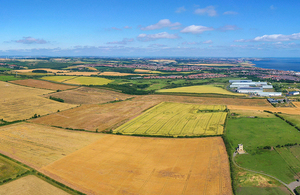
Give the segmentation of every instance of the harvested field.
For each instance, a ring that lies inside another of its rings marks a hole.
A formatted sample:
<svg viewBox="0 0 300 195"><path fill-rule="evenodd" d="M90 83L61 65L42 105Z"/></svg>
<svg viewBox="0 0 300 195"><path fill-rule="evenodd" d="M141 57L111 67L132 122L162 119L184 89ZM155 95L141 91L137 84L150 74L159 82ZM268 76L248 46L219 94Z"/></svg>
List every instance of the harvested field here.
<svg viewBox="0 0 300 195"><path fill-rule="evenodd" d="M190 136L213 135L218 135L223 134L223 128L225 120L227 113L223 111L227 108L221 105L201 105L191 104L169 103L164 102L150 109L141 115L130 121L121 126L113 131L115 133L120 133L128 135L147 135L170 136L176 137L179 136Z"/></svg>
<svg viewBox="0 0 300 195"><path fill-rule="evenodd" d="M151 72L151 70L141 69L135 69L134 72L145 73Z"/></svg>
<svg viewBox="0 0 300 195"><path fill-rule="evenodd" d="M124 100L133 97L132 95L129 95L108 90L85 87L80 87L80 88L72 90L62 91L63 92L52 93L51 96L54 97L63 99L65 103L76 104L98 104L119 100ZM50 94L47 94L43 96L49 98Z"/></svg>
<svg viewBox="0 0 300 195"><path fill-rule="evenodd" d="M163 102L163 101L167 102L167 101L171 102L192 103L202 104L211 105L217 105L215 104L224 105L229 105L250 106L260 106L269 108L273 108L273 106L269 103L268 103L266 99L251 99L231 98L224 98L204 97L195 97L189 96L159 95L149 95L145 96L139 96L134 100L141 101L158 101Z"/></svg>
<svg viewBox="0 0 300 195"><path fill-rule="evenodd" d="M45 115L51 113L57 112L57 110L64 110L77 106L74 105L62 103L44 98L37 96L40 95L47 94L54 91L33 88L16 85L10 83L4 82L0 82L0 111L1 109L0 115L0 119L5 119L3 120L10 121L21 120L31 118L34 114L41 115Z"/></svg>
<svg viewBox="0 0 300 195"><path fill-rule="evenodd" d="M100 74L100 75L109 76L122 76L135 75L135 74L126 73L114 72L103 72L101 73Z"/></svg>
<svg viewBox="0 0 300 195"><path fill-rule="evenodd" d="M46 80L57 82L63 82L67 80L69 80L77 77L75 76L44 76L46 77L42 77L41 79Z"/></svg>
<svg viewBox="0 0 300 195"><path fill-rule="evenodd" d="M143 111L157 104L157 102L153 101L146 102L140 101L133 101L129 100L125 101L100 105L83 105L79 107L65 111L42 117L35 119L29 120L35 123L62 127L66 128L81 129L92 131L98 131L100 132L108 129L112 129L117 126L138 115Z"/></svg>
<svg viewBox="0 0 300 195"><path fill-rule="evenodd" d="M99 72L67 72L65 73L58 73L55 75L64 75L68 76L72 75L81 76L88 76L95 75L99 75Z"/></svg>
<svg viewBox="0 0 300 195"><path fill-rule="evenodd" d="M268 118L275 118L277 117L273 114L270 114L270 113L258 110L245 110L239 109L233 110L234 109L230 110L230 114L235 117L239 118L240 117L246 117L251 118L251 117Z"/></svg>
<svg viewBox="0 0 300 195"><path fill-rule="evenodd" d="M107 135L94 143L82 149L75 152L70 155L47 166L42 169L45 174L50 175L63 183L78 187L84 192L90 194L170 194L174 195L179 194L224 194L228 195L232 194L228 157L226 151L224 144L221 137L185 139L151 138L125 136Z"/></svg>
<svg viewBox="0 0 300 195"><path fill-rule="evenodd" d="M294 105L298 108L300 108L300 102L293 102Z"/></svg>
<svg viewBox="0 0 300 195"><path fill-rule="evenodd" d="M242 106L230 105L229 104L228 109L243 110L255 110L262 111L267 110L273 112L279 112L287 114L291 114L300 115L300 108L294 108L288 107L290 108L279 107L275 108L277 107L270 107L266 108L268 107L252 106Z"/></svg>
<svg viewBox="0 0 300 195"><path fill-rule="evenodd" d="M199 85L197 86L179 87L178 88L166 89L157 90L157 92L162 93L188 93L205 94L221 94L226 95L241 96L245 96L244 94L236 93L231 92L219 87L217 87L213 85Z"/></svg>
<svg viewBox="0 0 300 195"><path fill-rule="evenodd" d="M76 86L66 85L54 83L46 81L31 79L27 79L25 80L21 80L11 81L11 83L22 85L30 87L40 88L44 89L55 90L64 90L76 88Z"/></svg>
<svg viewBox="0 0 300 195"><path fill-rule="evenodd" d="M23 163L35 168L40 168L53 162L79 149L92 143L104 135L85 132L75 131L70 131L57 128L34 124L22 122L22 123L13 124L0 127L0 152Z"/></svg>
<svg viewBox="0 0 300 195"><path fill-rule="evenodd" d="M70 194L60 189L55 187L41 179L37 177L32 175L27 175L29 176L23 177L21 178L9 183L0 186L0 194L11 195L36 195L40 194L47 195L54 195L52 194L59 195L66 195Z"/></svg>

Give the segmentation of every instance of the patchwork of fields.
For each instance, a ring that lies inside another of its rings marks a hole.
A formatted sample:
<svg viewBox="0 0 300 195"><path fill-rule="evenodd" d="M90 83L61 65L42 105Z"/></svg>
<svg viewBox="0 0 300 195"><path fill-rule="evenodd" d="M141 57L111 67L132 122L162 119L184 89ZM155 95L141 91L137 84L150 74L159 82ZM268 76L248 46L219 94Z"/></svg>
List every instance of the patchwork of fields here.
<svg viewBox="0 0 300 195"><path fill-rule="evenodd" d="M0 111L1 109L0 115L0 119L4 119L6 121L24 120L33 117L35 114L40 115L44 115L52 113L57 112L57 110L65 110L74 107L78 105L66 104L44 98L40 97L40 95L47 94L53 92L53 91L43 89L39 89L21 86L5 82L0 82Z"/></svg>
<svg viewBox="0 0 300 195"><path fill-rule="evenodd" d="M53 90L64 90L77 88L74 86L66 85L54 83L46 81L30 79L25 79L27 80L21 80L11 81L11 83L22 85L30 87L34 87L39 88Z"/></svg>
<svg viewBox="0 0 300 195"><path fill-rule="evenodd" d="M55 176L65 183L69 183L77 187L90 194L178 194L224 194L228 195L232 194L230 179L229 163L224 144L221 137L186 139L150 138L110 135L106 135L102 139L55 162L43 168L43 172Z"/></svg>
<svg viewBox="0 0 300 195"><path fill-rule="evenodd" d="M10 157L18 160L32 167L36 168L40 168L53 162L79 149L92 143L97 140L103 136L102 134L92 134L87 132L73 131L69 131L52 127L22 122L22 123L13 124L0 127L0 152Z"/></svg>
<svg viewBox="0 0 300 195"><path fill-rule="evenodd" d="M102 131L111 129L117 126L138 115L143 111L157 104L157 102L153 101L146 102L138 101L133 101L130 100L126 101L99 105L83 105L79 107L72 109L45 116L38 118L30 120L31 122L41 124L53 126L57 126L67 128L78 129L82 129L92 131L96 131L100 132Z"/></svg>
<svg viewBox="0 0 300 195"><path fill-rule="evenodd" d="M97 77L79 76L45 76L47 77L42 77L42 79L52 81L65 83L69 84L82 85L105 85L113 81L109 79ZM81 72L79 72L77 73L81 75ZM88 72L90 74L94 72Z"/></svg>
<svg viewBox="0 0 300 195"><path fill-rule="evenodd" d="M166 102L158 105L132 120L126 123L113 131L115 133L142 135L148 135L171 136L177 137L178 136L189 136L212 135L219 135L223 133L223 127L227 113L224 111L226 107L221 105L211 105L213 106L205 105L187 104L171 103Z"/></svg>

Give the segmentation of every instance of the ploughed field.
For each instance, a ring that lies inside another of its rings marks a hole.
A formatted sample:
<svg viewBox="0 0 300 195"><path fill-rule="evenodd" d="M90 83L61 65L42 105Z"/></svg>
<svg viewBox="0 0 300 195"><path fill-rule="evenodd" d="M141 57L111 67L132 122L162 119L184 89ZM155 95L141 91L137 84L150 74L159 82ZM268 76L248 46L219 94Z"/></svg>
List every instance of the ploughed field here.
<svg viewBox="0 0 300 195"><path fill-rule="evenodd" d="M181 136L189 136L212 135L219 135L223 133L224 124L226 117L227 113L223 111L227 108L222 105L209 105L187 104L164 102L148 110L141 115L117 128L113 132L118 134L122 134L131 135L131 134L140 135L172 136L174 137Z"/></svg>
<svg viewBox="0 0 300 195"><path fill-rule="evenodd" d="M60 112L30 120L31 122L35 123L74 129L82 129L92 131L98 131L98 132L106 130L107 131L126 122L127 121L132 118L139 115L143 111L157 104L157 101L149 101L147 102L126 100L128 101L124 101L99 105L83 105L79 107Z"/></svg>
<svg viewBox="0 0 300 195"><path fill-rule="evenodd" d="M30 87L34 87L39 88L53 90L64 90L76 88L75 86L59 84L46 81L31 79L27 79L25 80L21 80L11 81L11 83L22 85Z"/></svg>
<svg viewBox="0 0 300 195"><path fill-rule="evenodd" d="M202 138L195 138L191 139L187 138L180 139L160 138L151 138L113 135L107 135L98 141L59 160L43 168L42 171L46 174L51 176L66 184L79 188L83 192L90 194L185 194L224 194L228 195L232 194L230 176L229 164L225 146L221 137Z"/></svg>
<svg viewBox="0 0 300 195"><path fill-rule="evenodd" d="M28 175L28 176L21 178L6 184L0 186L0 194L11 195L36 195L40 194L47 195L54 195L52 194L59 195L66 195L70 194L60 189L33 175Z"/></svg>
<svg viewBox="0 0 300 195"><path fill-rule="evenodd" d="M75 151L92 143L104 135L100 134L94 134L86 132L74 131L68 131L68 130L51 127L23 122L14 124L0 127L0 152L23 163L35 168L40 168L53 162Z"/></svg>
<svg viewBox="0 0 300 195"><path fill-rule="evenodd" d="M56 110L64 110L77 106L75 105L62 103L45 98L39 96L46 94L53 92L54 91L49 90L33 88L21 86L5 82L0 82L0 111L1 109L0 115L0 119L4 119L6 121L24 120L32 117L36 114L39 115L43 115L53 113L58 111Z"/></svg>

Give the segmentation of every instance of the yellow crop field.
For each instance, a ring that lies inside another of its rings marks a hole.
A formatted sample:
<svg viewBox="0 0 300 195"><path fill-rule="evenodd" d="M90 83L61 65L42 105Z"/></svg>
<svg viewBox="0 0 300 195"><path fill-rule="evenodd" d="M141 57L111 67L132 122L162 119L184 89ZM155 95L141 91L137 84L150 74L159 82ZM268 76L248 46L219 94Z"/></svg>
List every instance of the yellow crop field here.
<svg viewBox="0 0 300 195"><path fill-rule="evenodd" d="M153 101L146 102L140 101L133 101L125 101L100 105L93 105L91 104L82 106L53 114L30 120L32 122L40 124L58 126L66 128L81 129L92 131L102 131L115 128L115 126L118 126L130 119L141 114L141 112L157 104L157 102Z"/></svg>
<svg viewBox="0 0 300 195"><path fill-rule="evenodd" d="M63 82L65 83L81 85L105 85L113 81L113 80L108 79L104 78L96 77L78 77L71 79Z"/></svg>
<svg viewBox="0 0 300 195"><path fill-rule="evenodd" d="M27 87L16 85L10 83L4 82L0 82L0 111L1 109L0 115L0 119L5 119L3 120L10 121L21 120L31 118L34 114L41 115L45 115L51 113L57 112L57 110L65 110L77 106L77 105L62 103L41 97L39 95L47 94L54 91Z"/></svg>
<svg viewBox="0 0 300 195"><path fill-rule="evenodd" d="M73 131L67 130L41 125L22 122L10 125L0 127L0 141L0 152L23 163L35 168L40 168L53 162L79 149L92 143L97 140L103 136L102 134L95 134L86 132L78 131Z"/></svg>
<svg viewBox="0 0 300 195"><path fill-rule="evenodd" d="M51 176L61 182L78 188L83 192L89 194L159 194L164 195L168 194L177 195L204 194L210 195L221 194L231 195L232 193L229 164L225 146L221 137L199 138L188 139L188 138L177 139L161 138L151 138L127 136L107 135L96 142L61 159L41 169L44 174Z"/></svg>
<svg viewBox="0 0 300 195"><path fill-rule="evenodd" d="M198 86L193 86L183 87L168 89L162 89L157 91L157 92L168 93L189 93L206 94L220 94L238 96L245 96L245 95L237 93L233 93L222 88L214 86L215 85L200 85Z"/></svg>
<svg viewBox="0 0 300 195"><path fill-rule="evenodd" d="M32 175L27 175L29 176L23 177L21 178L9 183L0 186L0 194L11 195L36 195L40 194L47 195L54 195L52 194L59 195L68 195L70 194L60 189L55 187L41 179L37 177Z"/></svg>
<svg viewBox="0 0 300 195"><path fill-rule="evenodd" d="M98 72L68 72L66 73L56 73L56 75L60 75L71 76L71 75L78 76L86 76L97 75L100 73Z"/></svg>
<svg viewBox="0 0 300 195"><path fill-rule="evenodd" d="M151 70L141 69L135 69L134 72L138 72L141 73L139 72L143 73L147 72L151 72Z"/></svg>
<svg viewBox="0 0 300 195"><path fill-rule="evenodd" d="M46 80L58 82L64 82L64 81L72 79L76 77L77 76L44 76L46 77L42 77L41 79Z"/></svg>
<svg viewBox="0 0 300 195"><path fill-rule="evenodd" d="M170 103L166 102L158 105L147 111L141 115L130 121L124 124L113 131L115 133L120 133L128 135L134 134L141 135L148 135L171 136L189 136L212 135L219 135L223 133L223 128L227 113L224 111L226 107L221 105L206 105L188 104Z"/></svg>
<svg viewBox="0 0 300 195"><path fill-rule="evenodd" d="M266 107L250 106L240 106L234 105L230 105L229 104L228 109L245 110L255 110L262 111L267 110L273 112L279 112L287 114L293 114L300 115L300 108L288 107Z"/></svg>

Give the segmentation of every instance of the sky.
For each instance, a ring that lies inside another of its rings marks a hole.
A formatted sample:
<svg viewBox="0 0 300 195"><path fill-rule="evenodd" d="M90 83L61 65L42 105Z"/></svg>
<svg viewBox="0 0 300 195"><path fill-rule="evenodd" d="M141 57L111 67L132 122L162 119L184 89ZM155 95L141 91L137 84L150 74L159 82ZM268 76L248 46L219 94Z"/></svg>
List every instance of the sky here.
<svg viewBox="0 0 300 195"><path fill-rule="evenodd" d="M279 0L185 0L63 0L13 0L1 2L0 11L0 56L75 56L126 57L300 57L300 0L294 0L285 1Z"/></svg>

